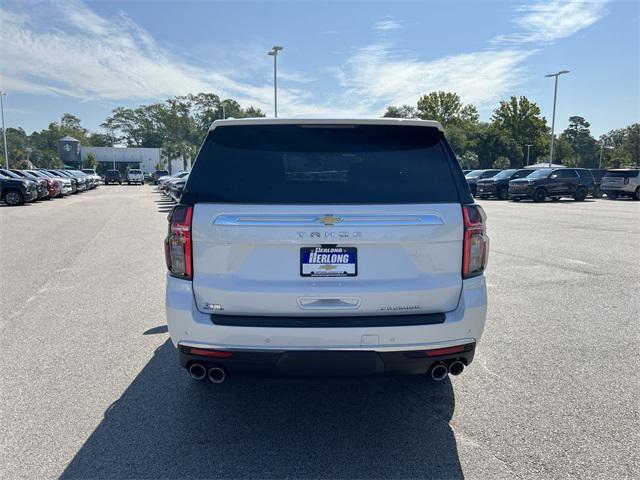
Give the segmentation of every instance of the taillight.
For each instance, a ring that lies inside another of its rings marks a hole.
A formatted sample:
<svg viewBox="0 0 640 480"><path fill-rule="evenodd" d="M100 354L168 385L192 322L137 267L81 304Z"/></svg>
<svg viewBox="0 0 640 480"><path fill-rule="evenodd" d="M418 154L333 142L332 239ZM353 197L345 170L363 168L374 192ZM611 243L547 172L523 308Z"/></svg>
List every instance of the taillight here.
<svg viewBox="0 0 640 480"><path fill-rule="evenodd" d="M192 254L191 227L193 210L193 206L176 206L170 215L168 236L165 240L165 256L167 267L172 275L180 278L192 280Z"/></svg>
<svg viewBox="0 0 640 480"><path fill-rule="evenodd" d="M473 204L471 205L463 205L464 232L462 276L466 278L474 277L483 273L487 265L489 240L486 234L486 216L482 208L477 205Z"/></svg>

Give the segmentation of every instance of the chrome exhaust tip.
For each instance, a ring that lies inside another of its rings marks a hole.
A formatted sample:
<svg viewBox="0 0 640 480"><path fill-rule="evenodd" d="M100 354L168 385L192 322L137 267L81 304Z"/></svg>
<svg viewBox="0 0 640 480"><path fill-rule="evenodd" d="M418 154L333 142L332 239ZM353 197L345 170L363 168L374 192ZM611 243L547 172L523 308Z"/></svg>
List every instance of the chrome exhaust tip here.
<svg viewBox="0 0 640 480"><path fill-rule="evenodd" d="M205 366L199 363L194 363L189 367L188 371L189 375L195 380L200 380L204 379L207 374Z"/></svg>
<svg viewBox="0 0 640 480"><path fill-rule="evenodd" d="M460 375L463 371L465 367L464 363L460 360L456 360L449 365L449 372L450 374L455 376Z"/></svg>
<svg viewBox="0 0 640 480"><path fill-rule="evenodd" d="M223 383L226 379L226 372L224 368L220 367L211 367L208 372L208 377L211 382L218 384Z"/></svg>
<svg viewBox="0 0 640 480"><path fill-rule="evenodd" d="M448 374L448 370L446 366L446 365L440 363L432 367L431 372L431 376L434 381L440 381L444 380L447 376Z"/></svg>

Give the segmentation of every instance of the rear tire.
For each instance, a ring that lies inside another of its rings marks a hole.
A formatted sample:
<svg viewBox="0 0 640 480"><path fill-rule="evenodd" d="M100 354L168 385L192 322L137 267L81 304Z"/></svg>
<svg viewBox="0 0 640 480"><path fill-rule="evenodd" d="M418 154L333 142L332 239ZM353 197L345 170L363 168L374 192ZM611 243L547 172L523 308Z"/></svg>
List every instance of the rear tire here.
<svg viewBox="0 0 640 480"><path fill-rule="evenodd" d="M5 203L10 206L18 206L24 204L24 195L18 190L14 189L10 189L5 192L4 199Z"/></svg>
<svg viewBox="0 0 640 480"><path fill-rule="evenodd" d="M547 191L543 188L539 188L534 191L533 197L533 201L537 203L539 203L544 202L547 196Z"/></svg>
<svg viewBox="0 0 640 480"><path fill-rule="evenodd" d="M586 188L579 188L574 195L574 200L580 202L585 200L588 194L588 192Z"/></svg>
<svg viewBox="0 0 640 480"><path fill-rule="evenodd" d="M505 200L509 199L509 195L508 188L503 187L498 190L498 198L501 200Z"/></svg>
<svg viewBox="0 0 640 480"><path fill-rule="evenodd" d="M512 201L516 202L520 202L521 199L518 197L514 197L516 198L512 198Z"/></svg>
<svg viewBox="0 0 640 480"><path fill-rule="evenodd" d="M477 193L477 187L474 185L473 184L470 188L472 196L475 197L476 197Z"/></svg>

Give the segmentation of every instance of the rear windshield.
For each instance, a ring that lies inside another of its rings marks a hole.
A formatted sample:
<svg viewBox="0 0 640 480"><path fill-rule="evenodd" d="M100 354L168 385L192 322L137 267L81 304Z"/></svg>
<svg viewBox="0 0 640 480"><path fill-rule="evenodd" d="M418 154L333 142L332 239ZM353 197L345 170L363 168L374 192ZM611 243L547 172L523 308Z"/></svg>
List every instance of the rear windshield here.
<svg viewBox="0 0 640 480"><path fill-rule="evenodd" d="M182 203L210 202L215 203L293 204L363 204L450 203L459 202L454 174L461 176L459 169L453 170L446 154L443 134L435 128L412 126L363 125L239 125L217 128L209 134L197 158L182 197Z"/></svg>
<svg viewBox="0 0 640 480"><path fill-rule="evenodd" d="M133 169L128 171L130 172L128 173L135 174L141 174L142 172L141 170Z"/></svg>
<svg viewBox="0 0 640 480"><path fill-rule="evenodd" d="M625 170L623 171L610 171L605 174L605 177L611 177L630 178L638 176L639 172L639 170Z"/></svg>

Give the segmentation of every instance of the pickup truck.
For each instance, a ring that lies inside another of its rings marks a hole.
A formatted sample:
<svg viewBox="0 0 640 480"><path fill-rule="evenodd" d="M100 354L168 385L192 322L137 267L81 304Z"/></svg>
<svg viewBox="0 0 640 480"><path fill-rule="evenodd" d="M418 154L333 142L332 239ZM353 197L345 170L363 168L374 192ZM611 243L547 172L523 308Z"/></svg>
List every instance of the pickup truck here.
<svg viewBox="0 0 640 480"><path fill-rule="evenodd" d="M138 169L132 169L128 171L127 176L127 184L131 185L133 182L133 184L137 184L144 185L144 174L142 170Z"/></svg>

